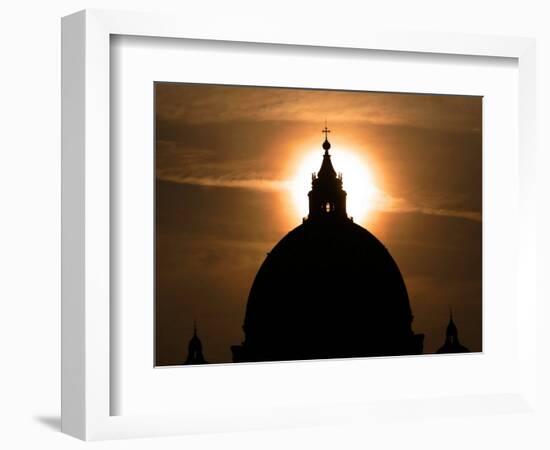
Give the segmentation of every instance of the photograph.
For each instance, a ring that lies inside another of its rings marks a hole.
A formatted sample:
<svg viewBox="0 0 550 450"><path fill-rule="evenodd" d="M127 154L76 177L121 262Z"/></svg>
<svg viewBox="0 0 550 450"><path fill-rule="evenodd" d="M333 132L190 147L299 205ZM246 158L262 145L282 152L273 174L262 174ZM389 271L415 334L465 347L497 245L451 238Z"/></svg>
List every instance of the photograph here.
<svg viewBox="0 0 550 450"><path fill-rule="evenodd" d="M447 354L483 352L482 302L482 96L159 82L154 82L154 366L174 366Z"/></svg>

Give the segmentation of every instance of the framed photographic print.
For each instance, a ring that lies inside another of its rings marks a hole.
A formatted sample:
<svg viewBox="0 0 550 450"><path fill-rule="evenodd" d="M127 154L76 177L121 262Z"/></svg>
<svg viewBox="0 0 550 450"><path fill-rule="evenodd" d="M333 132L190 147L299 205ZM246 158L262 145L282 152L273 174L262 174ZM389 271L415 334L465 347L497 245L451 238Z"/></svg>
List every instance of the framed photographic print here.
<svg viewBox="0 0 550 450"><path fill-rule="evenodd" d="M482 351L482 97L474 96L386 93L169 83L155 83L155 364L159 366L241 362L251 362L475 352ZM331 116L330 127L321 118ZM463 345L456 324L461 326Z"/></svg>
<svg viewBox="0 0 550 450"><path fill-rule="evenodd" d="M363 421L403 420L403 416L425 417L489 415L505 410L520 414L530 412L536 395L535 374L536 309L533 288L534 211L528 197L533 183L534 45L530 39L372 32L328 37L310 29L282 32L257 23L237 28L222 23L204 28L188 19L146 14L87 11L63 18L63 431L86 440Z"/></svg>

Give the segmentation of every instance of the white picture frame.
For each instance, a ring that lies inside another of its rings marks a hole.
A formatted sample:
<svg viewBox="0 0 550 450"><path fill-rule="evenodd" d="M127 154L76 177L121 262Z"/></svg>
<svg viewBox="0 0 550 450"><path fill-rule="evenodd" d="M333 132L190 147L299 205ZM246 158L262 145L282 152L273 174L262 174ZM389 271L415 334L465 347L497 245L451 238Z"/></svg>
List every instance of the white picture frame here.
<svg viewBox="0 0 550 450"><path fill-rule="evenodd" d="M110 377L112 324L109 299L111 294L110 265L111 250L110 171L110 40L112 35L173 38L353 49L509 58L517 59L519 78L519 221L517 263L517 287L522 299L518 304L518 323L521 367L515 390L489 397L480 395L461 398L427 399L423 402L402 401L411 413L419 409L434 411L457 410L463 415L496 412L507 408L515 412L536 411L536 349L535 236L534 174L535 170L535 45L534 39L429 33L425 34L353 30L328 36L321 27L308 27L301 31L283 30L258 21L236 28L222 20L207 24L169 15L87 10L65 17L62 22L62 373L62 430L66 433L87 440L156 436L212 431L253 429L275 426L326 423L352 417L367 421L387 413L388 406L379 402L375 404L333 404L329 414L315 403L292 409L275 407L269 414L256 411L239 411L237 406L221 405L218 412L193 416L177 414L111 415L111 395L113 388Z"/></svg>

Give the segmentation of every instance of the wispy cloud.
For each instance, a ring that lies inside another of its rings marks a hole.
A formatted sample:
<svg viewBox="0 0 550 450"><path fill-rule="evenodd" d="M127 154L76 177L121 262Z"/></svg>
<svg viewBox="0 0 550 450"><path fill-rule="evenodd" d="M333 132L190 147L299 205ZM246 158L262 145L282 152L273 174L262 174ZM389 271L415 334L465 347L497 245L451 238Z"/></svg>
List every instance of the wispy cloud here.
<svg viewBox="0 0 550 450"><path fill-rule="evenodd" d="M460 218L478 222L482 222L482 216L481 212L471 211L456 211L444 209L424 208L419 208L418 211L424 214Z"/></svg>
<svg viewBox="0 0 550 450"><path fill-rule="evenodd" d="M238 177L225 176L221 177L178 176L170 175L157 177L166 181L190 185L226 188L237 188L271 192L279 191L287 191L293 188L294 184L293 180L279 180L260 178L251 178L243 174ZM414 204L404 199L394 197L377 189L375 205L373 209L384 212L401 213L417 213L430 215L460 218L478 222L482 221L482 212L472 211L454 210L445 208L431 207Z"/></svg>
<svg viewBox="0 0 550 450"><path fill-rule="evenodd" d="M352 123L365 123L381 125L400 125L424 128L465 129L473 130L479 127L477 110L480 106L466 97L389 93L330 91L245 87L238 89L226 86L159 84L157 88L158 119L176 120L191 124L214 123L237 121L303 121L316 123L328 114L331 122Z"/></svg>
<svg viewBox="0 0 550 450"><path fill-rule="evenodd" d="M384 193L381 193L380 200L377 205L377 209L381 211L403 213L409 212L430 215L460 218L478 222L482 222L482 213L477 211L471 211L445 208L415 204L402 198L396 198Z"/></svg>
<svg viewBox="0 0 550 450"><path fill-rule="evenodd" d="M289 188L289 182L285 181L265 179L243 178L232 178L228 176L222 177L208 177L186 176L177 176L165 175L157 178L164 180L183 184L212 187L239 188L250 189L264 191L278 191Z"/></svg>

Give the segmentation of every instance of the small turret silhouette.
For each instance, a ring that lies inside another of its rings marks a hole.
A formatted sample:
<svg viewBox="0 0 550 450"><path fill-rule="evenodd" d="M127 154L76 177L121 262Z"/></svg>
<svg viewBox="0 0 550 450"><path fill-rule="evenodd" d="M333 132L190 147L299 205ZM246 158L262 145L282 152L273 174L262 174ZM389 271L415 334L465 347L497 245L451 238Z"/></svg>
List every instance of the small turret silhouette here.
<svg viewBox="0 0 550 450"><path fill-rule="evenodd" d="M200 340L197 335L197 331L196 322L194 322L194 332L193 336L189 342L188 347L188 355L184 364L189 365L208 364L203 355L202 348L202 344Z"/></svg>
<svg viewBox="0 0 550 450"><path fill-rule="evenodd" d="M435 352L439 354L444 353L464 353L469 352L469 349L461 345L458 338L458 330L454 322L453 318L452 309L450 312L450 319L446 331L446 337L444 345Z"/></svg>

